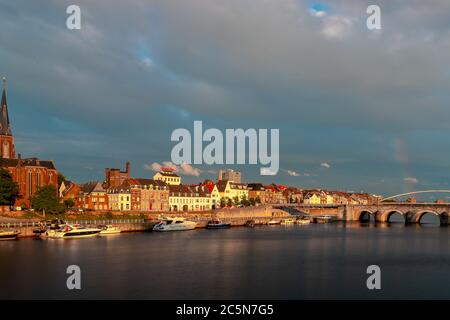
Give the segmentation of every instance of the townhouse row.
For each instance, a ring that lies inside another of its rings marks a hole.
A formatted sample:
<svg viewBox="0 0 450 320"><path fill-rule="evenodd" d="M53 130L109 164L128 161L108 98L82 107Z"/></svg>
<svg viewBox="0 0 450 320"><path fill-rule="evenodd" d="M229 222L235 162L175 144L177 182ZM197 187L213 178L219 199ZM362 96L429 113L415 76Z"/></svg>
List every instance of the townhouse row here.
<svg viewBox="0 0 450 320"><path fill-rule="evenodd" d="M114 211L205 211L227 206L266 204L305 203L306 204L370 204L378 201L376 197L365 193L352 193L337 191L315 190L307 190L275 184L267 185L260 183L243 183L230 180L218 180L214 182L210 180L206 180L199 184L181 184L181 178L170 168L163 168L153 176L153 179L132 178L130 172L130 166L127 162L125 171L109 168L105 169L105 182L91 182L79 185L69 181L63 182L59 190L62 201L72 199L74 207L85 210Z"/></svg>

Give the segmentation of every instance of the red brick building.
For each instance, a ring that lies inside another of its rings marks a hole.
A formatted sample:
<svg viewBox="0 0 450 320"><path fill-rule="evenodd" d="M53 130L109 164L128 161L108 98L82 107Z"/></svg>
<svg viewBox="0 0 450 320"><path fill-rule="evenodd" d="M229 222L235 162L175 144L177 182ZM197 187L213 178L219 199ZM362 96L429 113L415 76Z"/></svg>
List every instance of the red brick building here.
<svg viewBox="0 0 450 320"><path fill-rule="evenodd" d="M124 171L119 170L121 169L113 168L106 168L105 171L105 181L106 183L105 188L108 189L113 188L117 188L123 184L126 180L130 179L130 162L126 162L126 170Z"/></svg>
<svg viewBox="0 0 450 320"><path fill-rule="evenodd" d="M80 191L77 198L76 197L75 205L77 208L81 208L85 210L108 210L109 205L107 192L102 183L98 182L89 182L80 185Z"/></svg>
<svg viewBox="0 0 450 320"><path fill-rule="evenodd" d="M14 138L11 129L8 112L8 108L5 89L3 89L1 102L0 117L0 167L6 168L11 174L14 181L18 184L19 190L19 196L14 205L21 206L30 207L30 197L42 187L49 185L53 185L57 193L58 185L57 171L53 161L41 160L37 158L32 158L22 159L20 155L16 158L15 153Z"/></svg>

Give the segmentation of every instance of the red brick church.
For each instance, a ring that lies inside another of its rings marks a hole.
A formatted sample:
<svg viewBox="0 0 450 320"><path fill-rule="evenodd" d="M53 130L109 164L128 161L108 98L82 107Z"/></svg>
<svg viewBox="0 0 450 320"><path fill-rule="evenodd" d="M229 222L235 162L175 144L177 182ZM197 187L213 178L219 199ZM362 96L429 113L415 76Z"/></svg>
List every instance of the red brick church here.
<svg viewBox="0 0 450 320"><path fill-rule="evenodd" d="M21 158L20 153L16 158L14 142L14 138L12 134L8 111L8 107L5 86L2 93L0 116L0 167L6 168L12 175L14 181L19 185L19 196L14 206L23 206L30 208L30 197L42 187L49 185L54 185L58 190L58 184L57 171L53 161L43 160L36 158Z"/></svg>

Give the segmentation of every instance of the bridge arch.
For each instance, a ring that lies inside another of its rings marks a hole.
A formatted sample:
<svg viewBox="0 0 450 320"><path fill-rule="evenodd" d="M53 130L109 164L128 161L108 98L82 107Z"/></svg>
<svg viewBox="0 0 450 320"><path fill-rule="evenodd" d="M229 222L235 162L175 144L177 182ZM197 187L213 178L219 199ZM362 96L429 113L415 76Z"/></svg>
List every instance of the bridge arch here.
<svg viewBox="0 0 450 320"><path fill-rule="evenodd" d="M406 224L407 220L407 213L404 212L400 210L394 209L391 209L380 212L379 211L378 221L383 222L389 223L392 216L398 214L396 215L400 215L403 219Z"/></svg>
<svg viewBox="0 0 450 320"><path fill-rule="evenodd" d="M358 217L358 221L363 222L370 222L371 218L375 220L376 218L375 214L377 213L370 210L362 210L361 212L360 210Z"/></svg>
<svg viewBox="0 0 450 320"><path fill-rule="evenodd" d="M434 210L429 209L426 209L416 212L413 218L413 222L418 223L420 224L423 217L427 214L431 214L436 216L439 220L440 224L442 224L442 218L448 217L447 213L443 213L444 215L443 217L442 214Z"/></svg>

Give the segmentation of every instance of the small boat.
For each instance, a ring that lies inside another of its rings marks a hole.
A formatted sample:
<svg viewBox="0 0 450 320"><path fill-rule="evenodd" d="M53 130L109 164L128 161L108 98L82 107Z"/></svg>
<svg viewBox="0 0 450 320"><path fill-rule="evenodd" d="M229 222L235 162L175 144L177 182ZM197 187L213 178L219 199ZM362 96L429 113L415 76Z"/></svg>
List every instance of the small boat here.
<svg viewBox="0 0 450 320"><path fill-rule="evenodd" d="M333 216L327 215L323 215L325 216L319 216L313 219L315 220L314 222L319 224L330 223L336 221L336 218Z"/></svg>
<svg viewBox="0 0 450 320"><path fill-rule="evenodd" d="M255 227L255 220L247 220L245 224L245 228L246 227L252 228Z"/></svg>
<svg viewBox="0 0 450 320"><path fill-rule="evenodd" d="M310 224L311 221L308 219L298 219L296 222L296 224L302 225L306 225Z"/></svg>
<svg viewBox="0 0 450 320"><path fill-rule="evenodd" d="M102 235L110 235L119 234L121 233L121 229L118 227L111 225L105 225L107 226L102 226L101 229L102 229L99 234Z"/></svg>
<svg viewBox="0 0 450 320"><path fill-rule="evenodd" d="M291 225L295 224L295 220L293 219L286 219L282 221L281 224L284 225Z"/></svg>
<svg viewBox="0 0 450 320"><path fill-rule="evenodd" d="M271 225L277 225L281 224L281 221L279 220L271 220L266 224Z"/></svg>
<svg viewBox="0 0 450 320"><path fill-rule="evenodd" d="M232 227L230 223L225 223L218 219L213 219L215 220L208 221L207 225L207 229L224 229Z"/></svg>
<svg viewBox="0 0 450 320"><path fill-rule="evenodd" d="M20 233L19 231L15 230L0 230L0 240L13 240L17 239L17 238Z"/></svg>
<svg viewBox="0 0 450 320"><path fill-rule="evenodd" d="M179 217L176 217L172 218L164 218L158 223L153 227L153 231L163 232L168 231L181 231L192 230L196 228L196 222L189 221L184 218Z"/></svg>
<svg viewBox="0 0 450 320"><path fill-rule="evenodd" d="M77 225L66 225L57 230L50 229L46 231L42 236L49 238L56 239L63 239L84 238L93 237L98 235L102 230L98 228L94 227L93 228L89 227L85 227Z"/></svg>

